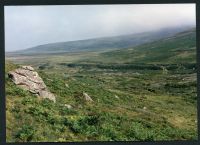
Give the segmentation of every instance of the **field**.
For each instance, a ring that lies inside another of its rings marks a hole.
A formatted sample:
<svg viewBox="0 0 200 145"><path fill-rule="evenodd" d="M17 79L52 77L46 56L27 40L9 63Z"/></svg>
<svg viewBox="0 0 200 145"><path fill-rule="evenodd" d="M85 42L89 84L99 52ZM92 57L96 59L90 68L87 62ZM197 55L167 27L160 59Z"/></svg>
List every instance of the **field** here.
<svg viewBox="0 0 200 145"><path fill-rule="evenodd" d="M48 54L13 55L6 58L6 136L7 142L22 142L26 141L35 142L55 142L88 141L142 141L175 140L197 140L197 92L196 88L197 84L196 63L196 41L194 31L188 31L166 39L132 47L110 51L96 52L95 51L83 52ZM7 75L8 71L12 70L20 66L18 65L30 65L34 67L42 78L50 91L56 95L56 103L46 100L41 100L27 91L21 89L14 85ZM83 92L88 94L93 100L93 102L86 102L80 98ZM68 104L73 107L69 110L64 104Z"/></svg>

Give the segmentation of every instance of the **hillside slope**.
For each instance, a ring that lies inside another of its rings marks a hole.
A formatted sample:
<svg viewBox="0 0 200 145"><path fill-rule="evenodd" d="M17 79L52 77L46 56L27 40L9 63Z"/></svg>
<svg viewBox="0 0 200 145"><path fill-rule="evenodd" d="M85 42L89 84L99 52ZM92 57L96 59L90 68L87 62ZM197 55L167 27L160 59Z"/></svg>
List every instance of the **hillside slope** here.
<svg viewBox="0 0 200 145"><path fill-rule="evenodd" d="M97 61L101 62L102 60L105 62L110 63L114 62L119 63L168 63L195 63L196 61L196 34L195 29L190 29L167 38L137 46L136 47L132 47L125 49L121 49L113 51L101 53L100 55L94 58L88 59L88 61Z"/></svg>
<svg viewBox="0 0 200 145"><path fill-rule="evenodd" d="M145 32L143 33L126 35L110 37L98 38L83 40L72 41L66 42L62 42L47 44L42 45L27 49L14 52L10 53L19 54L38 54L45 53L43 54L52 53L75 52L96 51L101 51L125 48L135 46L149 42L152 42L159 39L166 38L184 30L189 29L186 27L182 27L178 28L168 28L150 32Z"/></svg>
<svg viewBox="0 0 200 145"><path fill-rule="evenodd" d="M6 62L5 74L6 82L6 138L7 142L58 142L83 141L154 141L177 140L198 140L197 125L197 91L196 58L196 43L195 30L189 30L167 38L138 46L108 52L98 53L87 52L55 54L53 55L46 54L39 56L36 54L28 55L18 59L13 58L12 62ZM8 77L8 72L18 67L13 62L22 65L32 65L44 81L47 87L56 97L56 103L46 100L41 100L29 92L23 90L16 86ZM81 97L84 91L93 99L94 102L85 102ZM73 106L70 110L65 104Z"/></svg>
<svg viewBox="0 0 200 145"><path fill-rule="evenodd" d="M115 69L98 69L94 68L90 69L68 68L57 70L57 72L51 73L52 69L37 70L51 92L55 93L57 102L55 103L48 100L41 100L32 94L17 87L13 83L7 76L8 71L17 68L15 64L7 63L6 66L6 138L7 142L50 142L93 141L136 141L181 140L197 140L197 123L196 118L197 114L196 105L196 80L195 75L181 74L180 70L173 74L163 75L162 71L149 69L139 70L135 69L131 70ZM94 101L93 103L88 103L80 99L82 92L85 92L91 96ZM73 109L68 109L64 104L70 104ZM182 78L187 78L183 82Z"/></svg>

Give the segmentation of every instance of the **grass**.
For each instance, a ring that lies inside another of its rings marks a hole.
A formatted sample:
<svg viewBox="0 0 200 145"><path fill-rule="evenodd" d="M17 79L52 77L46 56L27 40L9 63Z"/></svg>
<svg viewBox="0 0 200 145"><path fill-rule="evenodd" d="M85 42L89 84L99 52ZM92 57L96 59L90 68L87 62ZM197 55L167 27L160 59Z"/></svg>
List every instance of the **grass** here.
<svg viewBox="0 0 200 145"><path fill-rule="evenodd" d="M158 83L164 79L169 79L160 76L162 71L156 73L158 74L149 78L148 74L136 75L134 73L122 74L122 72L100 75L100 74L92 76L85 71L71 74L67 77L62 74L46 74L44 70L43 71L39 71L40 75L44 80L50 91L57 96L57 103L55 104L47 100L39 100L34 96L28 92L22 90L17 87L7 78L6 82L7 102L7 141L11 142L14 141L71 141L107 140L108 141L131 140L135 141L140 140L169 140L196 139L197 124L195 122L196 118L196 102L184 97L184 87L180 95L175 95L170 92L168 94L165 85L160 84L162 89L160 90L156 88L158 86L151 86L152 82ZM95 103L88 103L81 100L77 100L75 96L79 95L83 92L87 92L91 96ZM70 104L74 107L71 110L64 107L64 104ZM190 90L195 88L195 86L185 86ZM44 126L45 129L40 130L38 126ZM115 94L119 97L119 99L115 98ZM144 111L143 106L148 109ZM69 88L64 85L67 83ZM153 79L157 77L157 81Z"/></svg>
<svg viewBox="0 0 200 145"><path fill-rule="evenodd" d="M16 60L14 65L11 61L6 61L5 75L6 79L6 138L7 142L51 142L96 141L142 141L187 140L197 140L197 92L196 87L197 83L196 74L195 51L194 36L190 34L183 34L172 39L147 44L133 48L129 48L110 52L96 53L92 52L77 54L59 54L48 57L44 55L40 56L20 57ZM56 103L46 100L39 99L34 95L15 86L11 80L7 76L8 71L18 68L22 64L28 64L33 66L42 78L50 91L56 95ZM85 91L95 102L87 102L80 98ZM73 109L68 109L64 104L70 104ZM152 48L151 52L144 48ZM160 53L164 51L165 49L167 53ZM175 55L179 55L176 60Z"/></svg>
<svg viewBox="0 0 200 145"><path fill-rule="evenodd" d="M196 61L196 54L195 50L196 46L196 35L194 31L188 31L181 35L179 34L173 37L166 39L160 40L150 43L145 43L147 44L137 46L132 48L122 49L117 50L108 52L101 53L100 55L95 56L94 55L92 60L95 62L100 62L98 61L104 60L104 62L111 63L116 61L116 59L118 63L144 63L149 64L147 63L154 64L159 64L159 63L163 64L182 63L186 63L190 62L191 63L195 63ZM90 59L84 59L80 61L89 61L91 61L91 57Z"/></svg>

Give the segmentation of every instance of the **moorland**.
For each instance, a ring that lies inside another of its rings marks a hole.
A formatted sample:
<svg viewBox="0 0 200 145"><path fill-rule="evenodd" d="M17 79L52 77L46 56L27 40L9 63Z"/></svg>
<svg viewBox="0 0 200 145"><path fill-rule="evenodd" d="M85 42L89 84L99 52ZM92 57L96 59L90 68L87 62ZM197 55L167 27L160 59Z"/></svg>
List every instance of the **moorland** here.
<svg viewBox="0 0 200 145"><path fill-rule="evenodd" d="M145 33L138 35L132 35L120 37L96 39L64 43L57 43L38 46L31 49L10 53L6 53L6 66L5 71L6 85L6 138L7 142L60 142L83 141L142 141L175 140L197 140L197 88L196 43L196 30L194 28L179 32L171 31L171 33L162 32L156 33ZM50 91L55 94L57 102L55 103L47 99L40 100L34 95L16 86L9 78L7 73L19 67L21 65L31 65L39 74L44 81ZM93 102L87 102L80 97L83 93L87 93L93 100ZM72 108L65 107L64 104L70 104Z"/></svg>

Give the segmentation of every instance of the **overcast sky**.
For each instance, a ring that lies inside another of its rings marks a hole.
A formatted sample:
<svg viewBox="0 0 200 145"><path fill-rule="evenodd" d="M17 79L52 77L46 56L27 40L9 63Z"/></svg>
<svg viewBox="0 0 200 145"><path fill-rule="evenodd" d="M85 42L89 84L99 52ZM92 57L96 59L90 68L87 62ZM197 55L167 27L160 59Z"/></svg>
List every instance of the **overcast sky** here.
<svg viewBox="0 0 200 145"><path fill-rule="evenodd" d="M128 34L137 33L141 32L148 31L169 27L187 25L195 25L196 21L195 4L156 4L146 5L79 5L57 6L5 6L5 46L6 51L11 51L29 48L35 46L48 43L76 40L98 37L110 36Z"/></svg>

